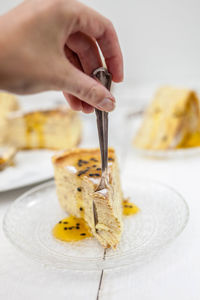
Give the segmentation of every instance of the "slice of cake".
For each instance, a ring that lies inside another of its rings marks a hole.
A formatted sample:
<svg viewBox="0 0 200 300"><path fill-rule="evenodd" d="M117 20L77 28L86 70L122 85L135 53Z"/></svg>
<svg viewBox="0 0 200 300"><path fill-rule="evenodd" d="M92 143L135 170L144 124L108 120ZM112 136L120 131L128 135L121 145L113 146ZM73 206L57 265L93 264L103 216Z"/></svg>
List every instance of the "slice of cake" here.
<svg viewBox="0 0 200 300"><path fill-rule="evenodd" d="M0 171L4 169L6 167L13 164L13 161L16 153L16 149L12 147L0 147Z"/></svg>
<svg viewBox="0 0 200 300"><path fill-rule="evenodd" d="M63 107L59 107L59 108L51 110L41 111L37 111L26 113L18 112L10 114L8 118L9 122L9 130L7 138L8 142L13 145L18 149L35 149L39 148L58 149L69 149L77 146L80 141L81 135L81 123L77 113Z"/></svg>
<svg viewBox="0 0 200 300"><path fill-rule="evenodd" d="M158 150L159 149L172 149L184 146L190 138L200 132L200 115L198 99L194 91L186 89L178 89L171 87L162 87L157 92L153 101L150 105L146 112L141 126L134 140L134 145L139 148ZM200 140L199 138L197 145L198 147L200 144Z"/></svg>
<svg viewBox="0 0 200 300"><path fill-rule="evenodd" d="M115 248L120 241L122 230L122 194L120 182L118 166L114 150L109 148L108 160L109 178L109 188L96 192L101 176L101 159L99 149L76 149L54 156L52 159L55 171L55 179L58 198L61 206L66 212L74 216L84 218L90 227L93 234L105 248L110 247ZM98 221L96 226L94 220L94 214L93 210L95 204L96 215Z"/></svg>
<svg viewBox="0 0 200 300"><path fill-rule="evenodd" d="M8 93L2 92L0 92L0 143L1 145L4 141L5 143L7 127L8 126L7 115L11 112L16 110L19 109L19 104L17 98L13 95Z"/></svg>

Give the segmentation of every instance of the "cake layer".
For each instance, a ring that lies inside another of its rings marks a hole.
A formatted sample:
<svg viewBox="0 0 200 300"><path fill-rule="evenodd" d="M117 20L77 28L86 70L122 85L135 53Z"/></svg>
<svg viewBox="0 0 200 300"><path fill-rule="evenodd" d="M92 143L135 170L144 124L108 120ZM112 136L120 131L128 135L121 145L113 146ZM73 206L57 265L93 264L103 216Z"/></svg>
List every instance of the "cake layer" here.
<svg viewBox="0 0 200 300"><path fill-rule="evenodd" d="M200 130L200 116L198 99L194 91L186 89L178 89L170 87L162 87L157 92L153 101L148 108L145 114L143 122L134 140L135 146L146 149L172 149L178 147L192 135Z"/></svg>
<svg viewBox="0 0 200 300"><path fill-rule="evenodd" d="M70 214L75 216L84 218L90 227L93 234L104 247L111 247L115 248L120 240L122 229L122 193L120 183L118 166L114 150L109 148L108 161L109 184L108 188L98 192L96 192L101 176L101 161L99 149L76 149L58 155L53 157L53 161L55 172L55 179L58 198L63 209ZM95 204L98 222L95 226L94 222L93 203Z"/></svg>
<svg viewBox="0 0 200 300"><path fill-rule="evenodd" d="M7 138L8 142L14 146L19 149L34 149L38 148L59 149L69 149L75 147L80 142L81 134L81 123L77 113L71 110L63 108L57 108L57 109L42 111L38 111L27 113L16 112L9 115L9 130Z"/></svg>

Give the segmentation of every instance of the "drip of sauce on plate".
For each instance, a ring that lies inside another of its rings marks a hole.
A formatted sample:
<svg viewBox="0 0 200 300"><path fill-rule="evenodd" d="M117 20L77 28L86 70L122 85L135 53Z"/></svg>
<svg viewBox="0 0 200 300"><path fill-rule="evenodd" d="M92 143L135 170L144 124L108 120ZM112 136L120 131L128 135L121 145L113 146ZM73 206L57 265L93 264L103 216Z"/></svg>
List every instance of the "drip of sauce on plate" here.
<svg viewBox="0 0 200 300"><path fill-rule="evenodd" d="M59 240L67 242L74 242L79 241L92 236L92 234L87 224L84 219L80 218L77 218L73 216L70 216L58 222L54 227L52 231L54 237ZM136 214L139 210L139 209L136 205L132 203L127 200L123 200L122 205L123 211L123 215L128 216Z"/></svg>
<svg viewBox="0 0 200 300"><path fill-rule="evenodd" d="M70 216L58 222L54 227L52 232L54 237L57 239L67 242L72 242L79 241L92 236L92 235L88 226L86 222L81 218L77 218L73 216Z"/></svg>
<svg viewBox="0 0 200 300"><path fill-rule="evenodd" d="M136 214L139 210L139 208L134 204L125 199L125 201L124 199L122 203L123 211L123 215L128 216Z"/></svg>

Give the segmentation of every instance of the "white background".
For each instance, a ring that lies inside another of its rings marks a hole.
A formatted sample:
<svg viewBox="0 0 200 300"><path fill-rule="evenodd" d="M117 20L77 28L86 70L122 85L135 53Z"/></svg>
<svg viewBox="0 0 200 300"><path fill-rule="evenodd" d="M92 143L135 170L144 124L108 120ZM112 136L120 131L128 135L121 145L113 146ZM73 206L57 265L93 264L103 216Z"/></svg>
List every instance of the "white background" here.
<svg viewBox="0 0 200 300"><path fill-rule="evenodd" d="M177 83L181 84L194 82L197 86L200 78L200 36L199 32L200 24L199 10L200 4L199 0L170 0L166 1L158 0L117 1L101 0L85 0L84 2L96 8L112 20L117 29L124 54L126 75L126 82L134 88L152 83L165 82ZM190 207L190 221L185 231L166 251L148 265L136 270L131 269L105 272L100 299L106 299L167 300L200 300L200 201L199 197L200 175L200 157L175 160L156 161L135 157L129 154L129 169L135 174L161 180L173 186L184 195ZM70 299L95 299L100 273L75 273L71 272L60 274L45 270L26 259L11 246L5 238L1 229L0 234L0 299L5 300ZM2 219L6 209L19 194L28 189L22 189L18 191L0 194L0 218ZM0 14L4 12L21 1L0 0Z"/></svg>
<svg viewBox="0 0 200 300"><path fill-rule="evenodd" d="M200 78L200 20L199 14L200 4L199 0L113 0L84 0L83 2L91 6L112 20L117 30L123 51L125 62L126 77L132 84L156 81L172 82L176 81L181 83L187 80L194 80L198 81ZM20 0L0 0L0 13L4 13L10 8L21 2Z"/></svg>

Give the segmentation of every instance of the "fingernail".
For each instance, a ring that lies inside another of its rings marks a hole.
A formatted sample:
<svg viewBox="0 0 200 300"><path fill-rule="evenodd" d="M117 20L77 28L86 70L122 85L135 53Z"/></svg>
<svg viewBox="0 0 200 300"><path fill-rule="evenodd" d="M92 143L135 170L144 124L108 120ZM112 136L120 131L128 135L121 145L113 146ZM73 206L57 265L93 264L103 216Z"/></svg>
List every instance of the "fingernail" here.
<svg viewBox="0 0 200 300"><path fill-rule="evenodd" d="M109 112L114 110L115 108L115 102L109 98L105 98L99 103L98 107L99 105L99 108L105 111Z"/></svg>

